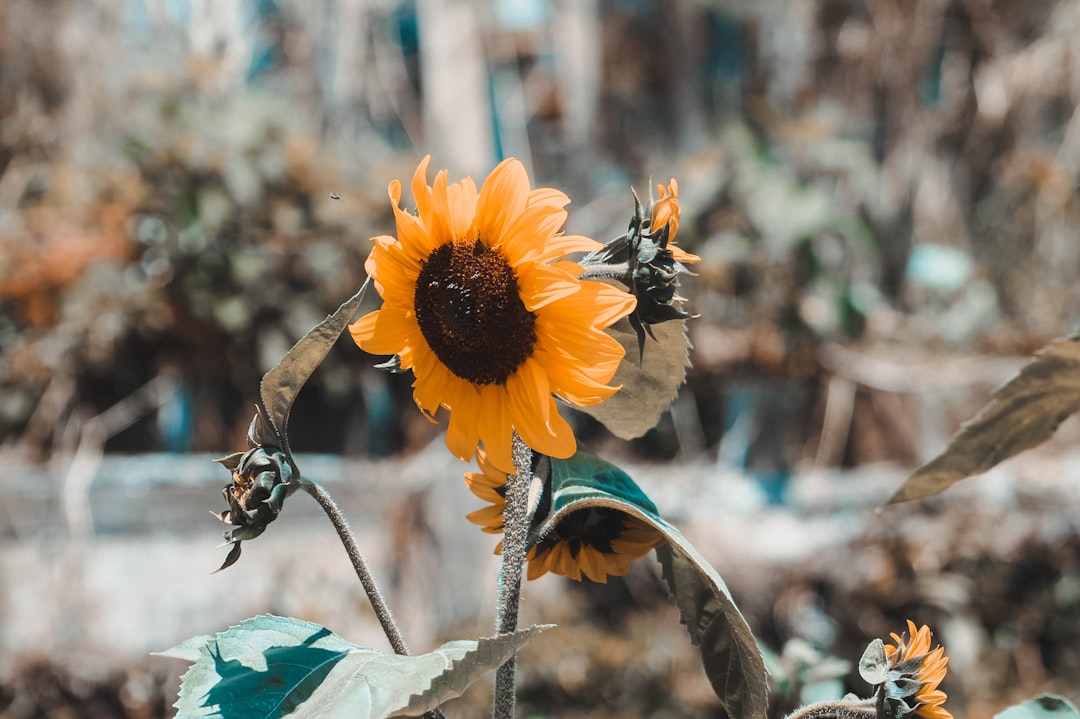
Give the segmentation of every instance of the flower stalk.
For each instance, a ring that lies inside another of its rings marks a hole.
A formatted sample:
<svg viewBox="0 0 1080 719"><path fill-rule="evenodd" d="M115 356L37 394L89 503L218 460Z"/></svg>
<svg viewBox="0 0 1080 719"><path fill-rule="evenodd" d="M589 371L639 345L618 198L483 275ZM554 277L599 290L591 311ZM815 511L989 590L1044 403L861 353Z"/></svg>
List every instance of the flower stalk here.
<svg viewBox="0 0 1080 719"><path fill-rule="evenodd" d="M530 526L532 509L529 502L529 492L533 477L532 464L532 451L520 436L514 431L512 439L512 456L516 474L508 476L505 497L503 550L499 577L496 628L496 634L512 633L517 629L523 569L526 555L527 534ZM512 657L496 671L493 714L494 719L513 719L516 701L515 688L516 659Z"/></svg>
<svg viewBox="0 0 1080 719"><path fill-rule="evenodd" d="M395 653L401 655L409 655L408 647L400 630L360 551L347 520L332 496L318 484L300 477L300 487L314 498L327 515L336 530L377 617Z"/></svg>

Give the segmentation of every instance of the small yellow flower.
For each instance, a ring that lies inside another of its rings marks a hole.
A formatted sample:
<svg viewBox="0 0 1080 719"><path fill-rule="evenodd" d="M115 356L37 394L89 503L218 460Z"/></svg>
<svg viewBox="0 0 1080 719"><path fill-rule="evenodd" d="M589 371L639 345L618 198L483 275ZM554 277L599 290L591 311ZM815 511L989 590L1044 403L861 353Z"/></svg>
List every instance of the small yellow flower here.
<svg viewBox="0 0 1080 719"><path fill-rule="evenodd" d="M885 645L884 649L890 666L890 681L895 683L897 679L914 680L920 686L914 696L915 713L925 719L952 719L952 714L942 706L948 697L938 686L947 673L948 658L944 653L944 647L940 646L931 651L931 631L927 625L917 628L913 621L907 620L908 631L900 635L890 633L895 645Z"/></svg>
<svg viewBox="0 0 1080 719"><path fill-rule="evenodd" d="M655 235L665 224L668 228L668 248L672 253L674 259L683 264L690 264L699 262L701 258L685 251L678 247L674 243L679 227L681 208L678 196L678 184L675 178L671 178L667 188L662 184L657 184L657 190L659 197L652 205L651 214L650 233Z"/></svg>
<svg viewBox="0 0 1080 719"><path fill-rule="evenodd" d="M531 582L549 572L580 581L583 576L594 582L606 583L608 576L624 576L629 570L631 562L667 542L661 534L647 525L617 510L602 508L589 508L573 512L556 526L554 530L529 549L527 577ZM507 474L492 465L482 450L477 455L480 473L466 473L465 482L473 493L490 504L467 515L467 519L487 533L500 534L503 530ZM495 552L501 553L501 542Z"/></svg>
<svg viewBox="0 0 1080 719"><path fill-rule="evenodd" d="M401 183L395 180L388 186L398 235L373 237L374 246L365 266L383 300L383 306L349 326L353 339L366 352L397 355L402 369L414 370L414 401L431 420L440 407L450 411L446 445L461 459L468 461L482 444L491 463L508 470L512 468L511 439L514 429L534 451L564 459L574 454L577 445L571 427L558 413L553 395L583 407L602 402L619 388L608 385L625 352L619 343L602 331L634 309L636 298L602 282L578 279L584 268L562 258L569 253L597 250L602 245L584 236L562 234L569 197L551 188L532 189L524 166L512 157L498 165L478 191L471 177L449 185L446 170L438 173L432 187L425 180L429 158L423 159L412 178L412 190L417 207L415 216L400 207Z"/></svg>

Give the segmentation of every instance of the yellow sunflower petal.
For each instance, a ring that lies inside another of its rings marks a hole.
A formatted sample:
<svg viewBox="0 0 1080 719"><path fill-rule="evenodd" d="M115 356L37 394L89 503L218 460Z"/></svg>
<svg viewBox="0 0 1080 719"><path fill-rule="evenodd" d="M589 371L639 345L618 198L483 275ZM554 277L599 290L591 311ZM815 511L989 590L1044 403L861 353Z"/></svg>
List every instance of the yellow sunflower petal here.
<svg viewBox="0 0 1080 719"><path fill-rule="evenodd" d="M953 719L953 715L941 705L922 705L916 711L917 714L925 719Z"/></svg>
<svg viewBox="0 0 1080 719"><path fill-rule="evenodd" d="M925 625L917 629L915 623L908 619L908 626L910 642L904 659L909 659L913 657L927 654L929 652L931 643L931 636L929 627Z"/></svg>
<svg viewBox="0 0 1080 719"><path fill-rule="evenodd" d="M480 526L482 531L486 533L495 534L502 533L504 530L503 509L505 508L492 505L471 512L466 515L466 519L471 523Z"/></svg>
<svg viewBox="0 0 1080 719"><path fill-rule="evenodd" d="M448 187L448 174L446 170L442 170L437 173L431 192L431 212L429 217L425 218L425 224L428 228L432 236L436 246L455 241L459 237L452 231Z"/></svg>
<svg viewBox="0 0 1080 719"><path fill-rule="evenodd" d="M561 209L570 203L570 198L563 192L553 188L538 188L529 192L526 204L528 207L544 205Z"/></svg>
<svg viewBox="0 0 1080 719"><path fill-rule="evenodd" d="M499 164L486 179L481 188L477 204L476 225L480 239L490 246L495 246L502 243L505 229L525 208L530 190L530 183L524 167L519 161L513 158L509 158Z"/></svg>
<svg viewBox="0 0 1080 719"><path fill-rule="evenodd" d="M430 234L431 228L430 221L432 210L431 188L426 184L427 169L431 158L429 154L422 159L413 175L411 187L420 221Z"/></svg>
<svg viewBox="0 0 1080 719"><path fill-rule="evenodd" d="M547 573L546 563L541 555L537 554L535 547L529 550L527 557L528 565L526 574L528 581L533 581Z"/></svg>
<svg viewBox="0 0 1080 719"><path fill-rule="evenodd" d="M473 226L478 198L478 192L475 184L471 177L465 177L461 182L449 185L447 189L447 203L450 219L450 229L455 239L460 240L473 238L475 231Z"/></svg>
<svg viewBox="0 0 1080 719"><path fill-rule="evenodd" d="M512 425L507 394L505 388L494 386L486 386L481 391L482 409L478 418L480 435L488 463L498 470L509 474L515 471L512 455Z"/></svg>
<svg viewBox="0 0 1080 719"><path fill-rule="evenodd" d="M397 233L397 238L402 250L410 260L416 263L427 258L431 251L436 248L430 234L417 217L407 212L400 207L401 190L401 183L395 179L389 186L389 193L394 214Z"/></svg>
<svg viewBox="0 0 1080 719"><path fill-rule="evenodd" d="M349 331L355 343L365 351L372 354L383 355L397 354L420 333L412 313L392 305L385 305L382 309L369 313L349 326Z"/></svg>
<svg viewBox="0 0 1080 719"><path fill-rule="evenodd" d="M540 261L548 261L574 253L592 252L602 248L603 244L590 238L579 235L555 235L546 243Z"/></svg>
<svg viewBox="0 0 1080 719"><path fill-rule="evenodd" d="M591 377L576 364L567 362L563 358L539 347L534 356L547 375L553 393L579 406L592 406L610 397L617 389Z"/></svg>
<svg viewBox="0 0 1080 719"><path fill-rule="evenodd" d="M510 220L505 226L499 237L504 252L517 263L542 261L555 259L549 248L550 239L555 236L566 222L568 212L547 206L529 207Z"/></svg>
<svg viewBox="0 0 1080 719"><path fill-rule="evenodd" d="M553 572L570 578L580 582L582 576L581 567L565 542L560 542L551 549Z"/></svg>
<svg viewBox="0 0 1080 719"><path fill-rule="evenodd" d="M601 553L593 547L586 545L578 553L576 558L577 564L581 569L582 573L592 582L606 584L607 579L606 564Z"/></svg>
<svg viewBox="0 0 1080 719"><path fill-rule="evenodd" d="M507 388L511 416L514 426L527 444L534 449L540 449L530 441L530 437L534 439L545 438L549 431L548 427L551 417L549 402L550 398L550 388L547 376L534 358L528 358L508 381Z"/></svg>
<svg viewBox="0 0 1080 719"><path fill-rule="evenodd" d="M673 258L677 261L683 264L693 264L701 261L701 257L685 251L679 247L669 242L668 248L672 253Z"/></svg>
<svg viewBox="0 0 1080 719"><path fill-rule="evenodd" d="M581 290L583 283L564 271L553 266L530 262L519 268L517 280L526 308L531 312L535 312L552 302L569 296Z"/></svg>
<svg viewBox="0 0 1080 719"><path fill-rule="evenodd" d="M411 303L420 266L408 258L395 239L387 236L373 237L374 246L365 263L365 269L375 282L377 290L384 300L402 303Z"/></svg>
<svg viewBox="0 0 1080 719"><path fill-rule="evenodd" d="M446 443L451 452L464 461L470 461L476 451L480 438L479 423L474 420L481 414L480 392L469 383L456 379L443 388L447 400L441 402L451 410L446 436ZM489 454L494 454L493 448L488 448Z"/></svg>

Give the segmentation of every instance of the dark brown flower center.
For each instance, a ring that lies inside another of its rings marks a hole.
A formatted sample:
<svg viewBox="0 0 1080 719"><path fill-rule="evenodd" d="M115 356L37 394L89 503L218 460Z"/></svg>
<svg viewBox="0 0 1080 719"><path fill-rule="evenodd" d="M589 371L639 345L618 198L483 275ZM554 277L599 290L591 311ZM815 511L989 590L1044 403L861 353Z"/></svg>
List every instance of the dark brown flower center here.
<svg viewBox="0 0 1080 719"><path fill-rule="evenodd" d="M457 377L479 385L503 385L513 373L533 352L536 339L535 328L536 316L526 308L520 297L513 270L500 250L491 248L477 240L473 243L447 243L434 250L422 264L414 297L417 320L423 336L440 361Z"/></svg>

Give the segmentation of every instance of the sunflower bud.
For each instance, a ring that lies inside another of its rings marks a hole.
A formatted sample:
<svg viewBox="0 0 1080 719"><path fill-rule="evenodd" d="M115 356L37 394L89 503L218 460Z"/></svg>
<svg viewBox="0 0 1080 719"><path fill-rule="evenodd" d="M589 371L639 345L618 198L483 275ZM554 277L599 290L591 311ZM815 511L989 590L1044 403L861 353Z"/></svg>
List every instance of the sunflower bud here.
<svg viewBox="0 0 1080 719"><path fill-rule="evenodd" d="M691 316L680 308L685 299L676 294L680 274L691 274L684 263L697 262L700 258L683 251L671 242L678 230L680 209L677 196L677 184L672 179L670 194L660 185L661 197L646 210L634 192L635 209L625 238L628 254L628 283L637 300L636 310L628 317L638 337L639 352L643 352L645 333L654 337L651 325L673 320L687 319Z"/></svg>
<svg viewBox="0 0 1080 719"><path fill-rule="evenodd" d="M234 545L219 571L233 565L240 557L240 542L258 537L281 511L285 498L296 487L295 483L290 483L293 473L292 465L283 451L276 447L256 445L249 432L249 442L252 446L248 451L235 453L216 461L222 464L232 472L232 480L223 490L223 496L230 508L221 513L213 513L219 520L236 527L224 533L225 541Z"/></svg>

